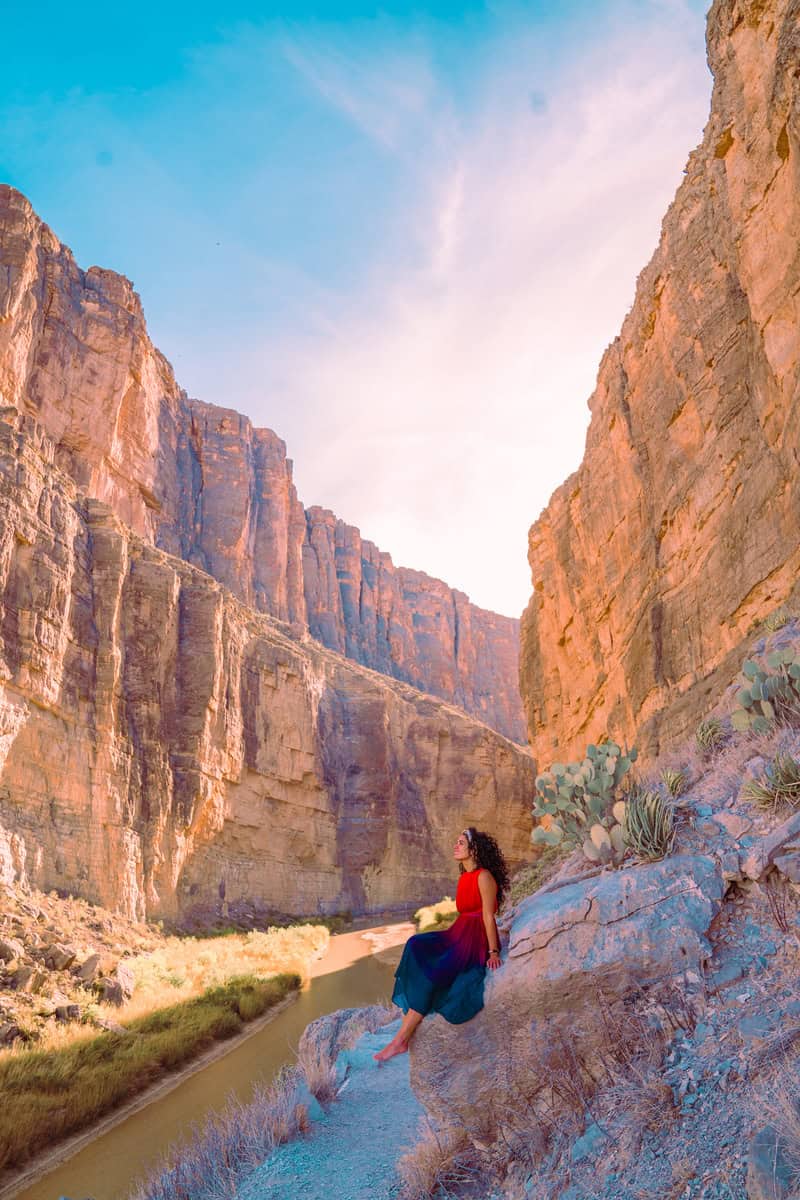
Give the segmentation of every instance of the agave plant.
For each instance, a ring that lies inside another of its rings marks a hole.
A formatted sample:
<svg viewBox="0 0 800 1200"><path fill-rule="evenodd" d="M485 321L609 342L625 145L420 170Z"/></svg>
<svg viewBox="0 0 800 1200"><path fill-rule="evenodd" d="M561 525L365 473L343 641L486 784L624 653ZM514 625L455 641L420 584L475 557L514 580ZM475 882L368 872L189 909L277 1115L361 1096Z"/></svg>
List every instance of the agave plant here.
<svg viewBox="0 0 800 1200"><path fill-rule="evenodd" d="M725 742L725 733L721 721L717 718L713 717L705 720L698 725L696 732L696 741L698 748L704 756L710 755Z"/></svg>
<svg viewBox="0 0 800 1200"><path fill-rule="evenodd" d="M652 861L663 858L672 851L675 831L673 807L656 790L636 788L629 793L626 803L624 823L624 835L626 844L641 858Z"/></svg>
<svg viewBox="0 0 800 1200"><path fill-rule="evenodd" d="M785 754L776 756L761 778L747 780L742 791L743 796L761 806L774 809L787 802L794 807L800 807L800 764L791 755Z"/></svg>
<svg viewBox="0 0 800 1200"><path fill-rule="evenodd" d="M661 780L669 795L674 798L681 796L685 792L687 785L687 778L683 771L679 769L666 768L662 773Z"/></svg>

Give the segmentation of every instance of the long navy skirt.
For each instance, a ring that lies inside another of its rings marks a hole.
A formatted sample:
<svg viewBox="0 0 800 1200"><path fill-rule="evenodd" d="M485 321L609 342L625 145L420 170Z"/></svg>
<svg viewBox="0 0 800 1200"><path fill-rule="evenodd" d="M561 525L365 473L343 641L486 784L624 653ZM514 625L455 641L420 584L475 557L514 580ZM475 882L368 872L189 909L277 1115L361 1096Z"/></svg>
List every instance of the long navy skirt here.
<svg viewBox="0 0 800 1200"><path fill-rule="evenodd" d="M458 1024L468 1021L483 1007L487 949L485 929L480 911L460 914L450 929L413 935L406 944L395 975L393 1001L405 1012L411 1009L424 1014L437 1011L451 1023Z"/></svg>

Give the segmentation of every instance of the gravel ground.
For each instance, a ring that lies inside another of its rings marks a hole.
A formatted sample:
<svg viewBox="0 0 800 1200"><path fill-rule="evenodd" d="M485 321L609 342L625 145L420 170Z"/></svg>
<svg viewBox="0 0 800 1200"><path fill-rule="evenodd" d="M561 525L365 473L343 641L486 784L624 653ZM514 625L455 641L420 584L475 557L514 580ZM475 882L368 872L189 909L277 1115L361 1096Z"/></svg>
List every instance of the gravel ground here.
<svg viewBox="0 0 800 1200"><path fill-rule="evenodd" d="M338 1099L312 1123L310 1131L303 1139L281 1146L239 1191L239 1200L361 1200L392 1200L400 1194L394 1164L404 1148L414 1143L422 1110L410 1089L408 1055L399 1056L379 1068L371 1056L389 1041L400 1025L395 1021L376 1032L364 1034L355 1046L339 1055L338 1064L345 1083Z"/></svg>

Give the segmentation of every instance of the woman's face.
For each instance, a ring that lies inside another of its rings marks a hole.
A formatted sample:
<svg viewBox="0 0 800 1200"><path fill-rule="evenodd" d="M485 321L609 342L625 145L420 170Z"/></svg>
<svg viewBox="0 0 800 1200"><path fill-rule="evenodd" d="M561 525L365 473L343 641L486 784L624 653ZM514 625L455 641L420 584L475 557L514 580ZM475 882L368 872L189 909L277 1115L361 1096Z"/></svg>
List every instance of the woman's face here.
<svg viewBox="0 0 800 1200"><path fill-rule="evenodd" d="M454 858L458 861L462 861L469 858L471 854L468 842L465 834L461 833L456 840L454 848Z"/></svg>

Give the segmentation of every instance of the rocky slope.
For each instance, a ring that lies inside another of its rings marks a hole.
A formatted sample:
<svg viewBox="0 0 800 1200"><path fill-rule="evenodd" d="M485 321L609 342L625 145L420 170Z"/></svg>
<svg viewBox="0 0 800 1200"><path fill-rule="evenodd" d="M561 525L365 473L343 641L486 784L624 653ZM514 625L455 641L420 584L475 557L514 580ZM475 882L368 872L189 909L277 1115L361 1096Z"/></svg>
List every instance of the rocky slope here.
<svg viewBox="0 0 800 1200"><path fill-rule="evenodd" d="M634 306L601 362L583 465L555 494L529 534L533 594L522 624L521 681L532 745L544 761L573 756L604 732L637 741L652 754L681 737L703 716L706 700L735 674L750 623L795 593L800 569L800 248L800 5L797 0L715 0L708 17L708 55L714 78L711 112L702 143L689 157L685 178L663 222L660 246L638 281Z"/></svg>
<svg viewBox="0 0 800 1200"><path fill-rule="evenodd" d="M577 851L550 882L506 913L502 969L487 979L485 1008L470 1022L454 1028L437 1015L424 1021L411 1044L411 1085L426 1110L444 1153L442 1170L464 1179L483 1174L483 1190L454 1187L454 1194L509 1200L631 1200L636 1196L732 1200L791 1200L800 1189L800 1090L797 1085L800 1008L796 986L800 944L800 799L760 805L749 795L747 783L764 778L777 755L800 763L800 729L783 726L760 736L733 733L717 752L701 762L691 741L656 764L680 763L689 787L675 803L675 851L659 862L627 861L620 870L591 868ZM800 622L793 623L756 652L800 643ZM421 1145L419 1163L434 1151Z"/></svg>
<svg viewBox="0 0 800 1200"><path fill-rule="evenodd" d="M257 429L241 414L189 398L177 385L170 365L149 340L140 301L128 279L95 266L84 272L19 192L0 185L0 401L34 417L54 442L56 461L85 494L109 504L123 522L146 541L203 568L248 605L295 626L356 661L454 702L515 740L527 740L516 678L519 622L481 609L441 581L394 565L390 557L324 508L303 509L295 490L284 443L269 429Z"/></svg>
<svg viewBox="0 0 800 1200"><path fill-rule="evenodd" d="M356 664L241 603L209 574L132 533L108 504L86 496L57 464L66 455L31 418L9 407L0 414L0 877L76 894L137 919L261 919L272 913L361 912L406 907L410 900L437 899L452 885L452 834L469 819L499 829L510 858L519 860L527 844L534 764L526 752L458 709Z"/></svg>
<svg viewBox="0 0 800 1200"><path fill-rule="evenodd" d="M143 926L77 898L60 898L0 882L0 1046L35 1038L55 1021L64 1022L85 1017L88 1001L107 1001L111 1006L129 997L133 989L133 976L125 960L130 956L152 951L166 940L156 926ZM98 1008L98 1025L108 1027L109 1021Z"/></svg>

